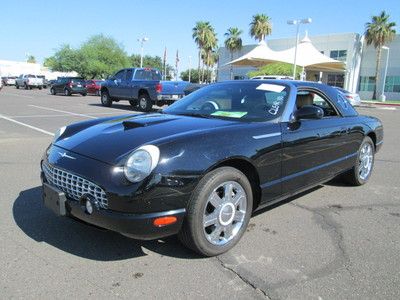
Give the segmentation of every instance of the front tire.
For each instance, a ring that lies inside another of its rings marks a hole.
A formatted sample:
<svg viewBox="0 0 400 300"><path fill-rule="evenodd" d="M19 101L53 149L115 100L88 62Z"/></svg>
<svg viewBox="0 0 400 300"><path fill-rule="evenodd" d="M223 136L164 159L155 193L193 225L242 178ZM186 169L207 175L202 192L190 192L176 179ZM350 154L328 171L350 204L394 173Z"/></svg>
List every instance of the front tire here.
<svg viewBox="0 0 400 300"><path fill-rule="evenodd" d="M245 175L237 169L230 167L222 167L212 171L205 175L193 192L187 208L187 213L181 230L178 235L179 238L184 245L202 255L207 256L215 256L223 253L235 246L242 236L246 229L252 213L253 205L253 197L251 185Z"/></svg>
<svg viewBox="0 0 400 300"><path fill-rule="evenodd" d="M101 102L103 106L107 107L111 107L112 103L112 100L107 90L105 90L101 92Z"/></svg>
<svg viewBox="0 0 400 300"><path fill-rule="evenodd" d="M64 89L64 95L66 96L70 96L71 94L69 90L68 89Z"/></svg>
<svg viewBox="0 0 400 300"><path fill-rule="evenodd" d="M147 94L142 94L140 95L139 96L139 109L144 112L149 112L152 108L152 104L151 100Z"/></svg>
<svg viewBox="0 0 400 300"><path fill-rule="evenodd" d="M52 87L50 90L50 92L52 95L56 95L55 89Z"/></svg>
<svg viewBox="0 0 400 300"><path fill-rule="evenodd" d="M81 95L85 97L86 95L87 97L87 93L81 93Z"/></svg>
<svg viewBox="0 0 400 300"><path fill-rule="evenodd" d="M16 89L19 89L20 88L18 84L16 84Z"/></svg>
<svg viewBox="0 0 400 300"><path fill-rule="evenodd" d="M363 140L358 151L357 158L355 165L353 168L344 174L344 180L350 184L355 186L359 186L365 184L369 179L373 170L375 149L374 143L370 137L366 136Z"/></svg>

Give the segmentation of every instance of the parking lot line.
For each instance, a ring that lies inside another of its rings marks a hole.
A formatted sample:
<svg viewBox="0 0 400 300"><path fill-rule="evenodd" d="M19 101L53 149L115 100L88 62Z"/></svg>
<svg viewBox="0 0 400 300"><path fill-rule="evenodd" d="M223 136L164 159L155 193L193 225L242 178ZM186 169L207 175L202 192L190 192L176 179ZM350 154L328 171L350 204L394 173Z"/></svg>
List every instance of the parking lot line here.
<svg viewBox="0 0 400 300"><path fill-rule="evenodd" d="M35 98L31 96L19 95L21 94L7 93L2 93L3 95L10 96L20 97L25 98L33 99Z"/></svg>
<svg viewBox="0 0 400 300"><path fill-rule="evenodd" d="M1 115L0 114L0 119L2 119L18 124L22 126L28 127L29 128L43 133L52 136L54 136L54 134L45 130L41 129L37 127L32 126L28 124L20 122L5 116Z"/></svg>
<svg viewBox="0 0 400 300"><path fill-rule="evenodd" d="M93 119L96 119L97 117L92 116L84 114L75 113L61 110L45 107L34 105L28 105L28 106L37 108L45 110L58 112L65 113L65 114L78 116L85 117Z"/></svg>

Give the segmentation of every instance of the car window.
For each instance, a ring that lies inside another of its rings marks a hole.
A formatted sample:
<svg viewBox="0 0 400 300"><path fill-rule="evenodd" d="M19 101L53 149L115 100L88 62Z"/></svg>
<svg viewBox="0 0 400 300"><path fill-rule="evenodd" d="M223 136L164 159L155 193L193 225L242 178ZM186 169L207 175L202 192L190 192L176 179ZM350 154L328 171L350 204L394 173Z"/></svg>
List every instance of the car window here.
<svg viewBox="0 0 400 300"><path fill-rule="evenodd" d="M126 81L131 81L132 79L133 70L132 69L128 69L126 73Z"/></svg>
<svg viewBox="0 0 400 300"><path fill-rule="evenodd" d="M330 102L331 101L328 101L326 97L314 91L300 90L297 95L296 104L298 109L305 105L311 105L319 107L324 111L324 117L331 117L338 116L338 114L336 110Z"/></svg>
<svg viewBox="0 0 400 300"><path fill-rule="evenodd" d="M289 87L284 85L254 82L240 83L242 84L228 83L223 83L210 85L194 92L164 110L165 112L173 114L191 115L214 118L224 118L235 119L239 121L268 121L280 117L285 107L289 92Z"/></svg>
<svg viewBox="0 0 400 300"><path fill-rule="evenodd" d="M124 78L125 72L125 70L122 70L120 71L115 74L115 78L121 80L125 79Z"/></svg>

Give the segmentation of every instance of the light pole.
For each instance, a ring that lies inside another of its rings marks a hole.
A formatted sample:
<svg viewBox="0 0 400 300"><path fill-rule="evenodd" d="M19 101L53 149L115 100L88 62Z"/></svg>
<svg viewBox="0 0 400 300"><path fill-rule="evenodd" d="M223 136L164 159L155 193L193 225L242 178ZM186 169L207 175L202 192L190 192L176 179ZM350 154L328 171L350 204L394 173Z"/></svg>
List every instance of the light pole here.
<svg viewBox="0 0 400 300"><path fill-rule="evenodd" d="M189 70L188 81L191 82L191 58L193 57L189 56Z"/></svg>
<svg viewBox="0 0 400 300"><path fill-rule="evenodd" d="M293 78L295 81L296 77L296 67L297 53L297 49L299 41L299 30L300 24L308 24L312 22L312 19L310 18L305 18L307 19L302 19L288 20L287 23L289 25L296 25L296 37L295 52L294 57L293 74Z"/></svg>
<svg viewBox="0 0 400 300"><path fill-rule="evenodd" d="M385 90L385 86L387 74L388 64L389 58L389 54L390 48L386 46L382 46L381 49L386 50L387 50L387 54L385 67L383 80L382 93L380 97L382 102L385 102L386 98L386 96L384 94Z"/></svg>
<svg viewBox="0 0 400 300"><path fill-rule="evenodd" d="M143 50L144 42L148 41L150 39L146 37L141 37L143 38L138 38L137 41L141 43L141 57L140 68L144 67L143 66Z"/></svg>

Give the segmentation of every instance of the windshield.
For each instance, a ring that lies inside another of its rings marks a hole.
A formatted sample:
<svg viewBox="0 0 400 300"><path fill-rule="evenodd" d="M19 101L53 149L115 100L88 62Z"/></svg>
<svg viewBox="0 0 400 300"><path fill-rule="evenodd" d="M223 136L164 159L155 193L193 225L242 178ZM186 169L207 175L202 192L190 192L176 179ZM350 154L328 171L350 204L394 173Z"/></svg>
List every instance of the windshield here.
<svg viewBox="0 0 400 300"><path fill-rule="evenodd" d="M188 115L202 117L235 119L239 121L251 122L256 121L269 121L277 118L281 116L285 107L289 93L289 87L282 84L275 84L255 82L229 82L213 84L198 90L180 100L164 110L163 113L182 115Z"/></svg>

